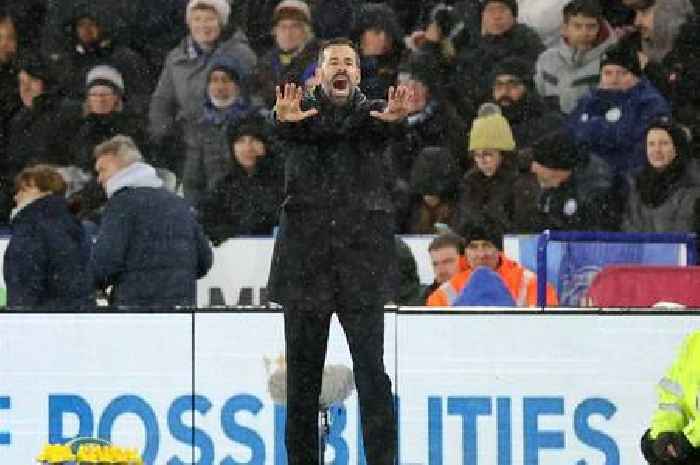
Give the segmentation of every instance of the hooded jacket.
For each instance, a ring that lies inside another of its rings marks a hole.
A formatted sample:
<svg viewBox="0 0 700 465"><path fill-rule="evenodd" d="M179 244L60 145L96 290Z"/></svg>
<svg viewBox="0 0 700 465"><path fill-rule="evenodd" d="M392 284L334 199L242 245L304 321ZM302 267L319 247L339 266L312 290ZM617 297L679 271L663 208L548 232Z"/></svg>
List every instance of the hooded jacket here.
<svg viewBox="0 0 700 465"><path fill-rule="evenodd" d="M665 0L655 2L654 9L654 18L651 39L642 39L642 50L648 57L650 61L661 62L664 58L671 50L675 39L682 26L694 12L694 8L689 0Z"/></svg>
<svg viewBox="0 0 700 465"><path fill-rule="evenodd" d="M570 46L566 39L562 37L560 43L542 53L536 63L535 83L538 94L545 98L550 97L557 98L562 111L568 114L574 109L579 99L598 84L600 71L600 57L606 49L616 43L616 38L608 23L604 22L601 26L598 40L592 49L582 52Z"/></svg>
<svg viewBox="0 0 700 465"><path fill-rule="evenodd" d="M96 285L102 289L113 285L110 301L112 305L153 306L195 305L196 280L206 274L212 263L212 255L209 243L184 200L160 187L162 183L151 166L137 161L116 173L107 181L105 189L108 199L92 257L91 266Z"/></svg>
<svg viewBox="0 0 700 465"><path fill-rule="evenodd" d="M65 199L57 195L49 195L32 202L16 213L12 221L11 230L12 235L4 256L3 274L7 289L9 306L38 307L60 310L95 305L94 289L89 271L90 248L91 241L78 220L69 212Z"/></svg>

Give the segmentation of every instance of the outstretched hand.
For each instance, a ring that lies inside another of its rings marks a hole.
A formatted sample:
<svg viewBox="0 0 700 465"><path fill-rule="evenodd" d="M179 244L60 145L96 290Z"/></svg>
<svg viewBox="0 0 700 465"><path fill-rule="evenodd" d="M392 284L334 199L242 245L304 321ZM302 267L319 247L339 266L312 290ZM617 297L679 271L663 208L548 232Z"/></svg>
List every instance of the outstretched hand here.
<svg viewBox="0 0 700 465"><path fill-rule="evenodd" d="M292 83L287 83L283 89L279 86L276 87L276 101L275 110L277 120L281 122L298 122L315 115L318 114L318 110L314 108L304 111L301 110L301 102L304 91L302 87Z"/></svg>
<svg viewBox="0 0 700 465"><path fill-rule="evenodd" d="M412 94L406 86L401 86L401 85L395 88L393 86L389 88L387 104L383 112L375 111L371 111L369 116L371 116L385 122L396 122L408 116L408 101L412 98Z"/></svg>

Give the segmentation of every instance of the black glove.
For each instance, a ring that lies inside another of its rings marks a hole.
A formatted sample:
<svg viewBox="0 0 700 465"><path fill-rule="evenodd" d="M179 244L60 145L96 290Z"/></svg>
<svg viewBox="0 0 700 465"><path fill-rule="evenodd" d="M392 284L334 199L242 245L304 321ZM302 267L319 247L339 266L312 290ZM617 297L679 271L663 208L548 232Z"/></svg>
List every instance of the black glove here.
<svg viewBox="0 0 700 465"><path fill-rule="evenodd" d="M685 462L693 451L693 447L683 433L668 432L660 433L653 445L654 453L660 460L671 463L680 463ZM669 445L672 447L676 454L675 457L669 453Z"/></svg>

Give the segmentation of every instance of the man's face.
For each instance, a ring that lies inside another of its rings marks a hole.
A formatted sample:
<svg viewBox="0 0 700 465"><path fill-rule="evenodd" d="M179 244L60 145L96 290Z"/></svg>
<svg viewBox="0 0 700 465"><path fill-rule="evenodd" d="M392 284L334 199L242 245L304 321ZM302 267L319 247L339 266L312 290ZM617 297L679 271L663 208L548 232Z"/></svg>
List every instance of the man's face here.
<svg viewBox="0 0 700 465"><path fill-rule="evenodd" d="M109 114L117 110L118 105L120 98L111 87L103 85L94 85L89 90L87 95L88 99L88 111L92 114L104 115Z"/></svg>
<svg viewBox="0 0 700 465"><path fill-rule="evenodd" d="M482 35L501 35L509 31L515 25L515 19L512 12L505 3L497 1L491 1L483 8L482 19Z"/></svg>
<svg viewBox="0 0 700 465"><path fill-rule="evenodd" d="M292 51L298 49L307 39L307 33L304 22L290 19L284 19L279 21L272 31L277 45L282 51Z"/></svg>
<svg viewBox="0 0 700 465"><path fill-rule="evenodd" d="M657 170L662 170L669 166L672 161L676 158L677 154L673 141L668 132L662 129L651 129L648 133L646 138L647 152L647 157L650 165Z"/></svg>
<svg viewBox="0 0 700 465"><path fill-rule="evenodd" d="M518 102L524 96L526 89L524 84L521 79L516 76L508 74L505 74L496 76L493 86L493 98L500 107L508 107Z"/></svg>
<svg viewBox="0 0 700 465"><path fill-rule="evenodd" d="M601 70L599 88L603 89L625 91L629 90L639 82L639 78L622 66L611 64L606 64Z"/></svg>
<svg viewBox="0 0 700 465"><path fill-rule="evenodd" d="M244 135L235 140L233 147L233 155L236 161L247 171L252 172L256 165L259 158L263 157L266 153L264 143L256 137L251 135Z"/></svg>
<svg viewBox="0 0 700 465"><path fill-rule="evenodd" d="M473 155L477 168L487 177L493 177L502 163L502 155L499 150L491 149L480 149L478 150L474 150Z"/></svg>
<svg viewBox="0 0 700 465"><path fill-rule="evenodd" d="M123 167L120 161L116 156L116 154L110 153L104 153L97 158L95 165L95 169L98 174L98 181L104 189L108 180Z"/></svg>
<svg viewBox="0 0 700 465"><path fill-rule="evenodd" d="M354 49L346 45L334 45L326 48L324 52L322 61L317 68L316 72L318 80L322 88L330 100L336 104L343 104L347 102L355 87L360 83L360 70L358 60Z"/></svg>
<svg viewBox="0 0 700 465"><path fill-rule="evenodd" d="M649 39L653 38L654 18L655 6L653 6L648 8L635 10L634 25L640 33L643 39L649 40Z"/></svg>
<svg viewBox="0 0 700 465"><path fill-rule="evenodd" d="M360 39L360 51L363 56L379 56L384 55L390 52L392 48L392 38L386 31L379 29L368 29L363 32Z"/></svg>
<svg viewBox="0 0 700 465"><path fill-rule="evenodd" d="M473 240L467 245L466 252L467 262L472 269L481 266L485 266L493 270L496 270L499 264L499 252L495 245L489 241L483 240Z"/></svg>
<svg viewBox="0 0 700 465"><path fill-rule="evenodd" d="M590 50L594 46L600 30L600 25L597 18L590 17L579 14L574 16L569 17L568 21L562 25L562 34L567 40L570 46L577 50L582 51Z"/></svg>
<svg viewBox="0 0 700 465"><path fill-rule="evenodd" d="M44 85L42 80L34 78L25 71L20 71L18 76L20 97L25 107L31 108L34 98L40 95L44 92Z"/></svg>
<svg viewBox="0 0 700 465"><path fill-rule="evenodd" d="M208 86L208 90L210 97L222 101L227 101L239 95L240 89L236 83L227 72L220 70L215 70L210 74Z"/></svg>
<svg viewBox="0 0 700 465"><path fill-rule="evenodd" d="M571 171L569 170L556 169L547 167L537 162L533 161L531 164L531 171L536 177L539 184L542 189L552 189L557 187L566 181L571 176Z"/></svg>
<svg viewBox="0 0 700 465"><path fill-rule="evenodd" d="M221 32L221 26L219 22L219 18L215 11L207 8L196 8L192 10L188 26L191 34L194 41L201 45L206 45L210 46L216 43L220 36Z"/></svg>
<svg viewBox="0 0 700 465"><path fill-rule="evenodd" d="M436 281L439 284L446 282L459 272L459 264L460 256L456 248L451 246L429 251Z"/></svg>
<svg viewBox="0 0 700 465"><path fill-rule="evenodd" d="M16 32L13 24L9 21L0 22L0 63L4 63L8 62L16 55L17 49L17 41Z"/></svg>
<svg viewBox="0 0 700 465"><path fill-rule="evenodd" d="M101 37L101 29L98 23L93 18L85 17L78 20L76 24L76 32L79 42L85 45L92 45L98 42Z"/></svg>

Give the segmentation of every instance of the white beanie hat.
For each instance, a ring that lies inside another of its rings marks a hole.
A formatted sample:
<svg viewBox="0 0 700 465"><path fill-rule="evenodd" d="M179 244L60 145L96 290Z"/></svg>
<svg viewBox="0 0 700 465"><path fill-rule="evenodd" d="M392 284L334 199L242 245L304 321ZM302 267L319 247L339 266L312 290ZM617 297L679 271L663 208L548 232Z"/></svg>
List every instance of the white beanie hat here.
<svg viewBox="0 0 700 465"><path fill-rule="evenodd" d="M186 9L186 23L189 24L192 11L196 6L201 5L212 8L216 11L222 26L226 26L228 24L231 8L228 0L190 0Z"/></svg>
<svg viewBox="0 0 700 465"><path fill-rule="evenodd" d="M118 91L121 95L125 92L125 87L122 75L117 69L107 65L99 65L92 68L86 75L86 87L88 90L95 85L106 85L111 87Z"/></svg>

